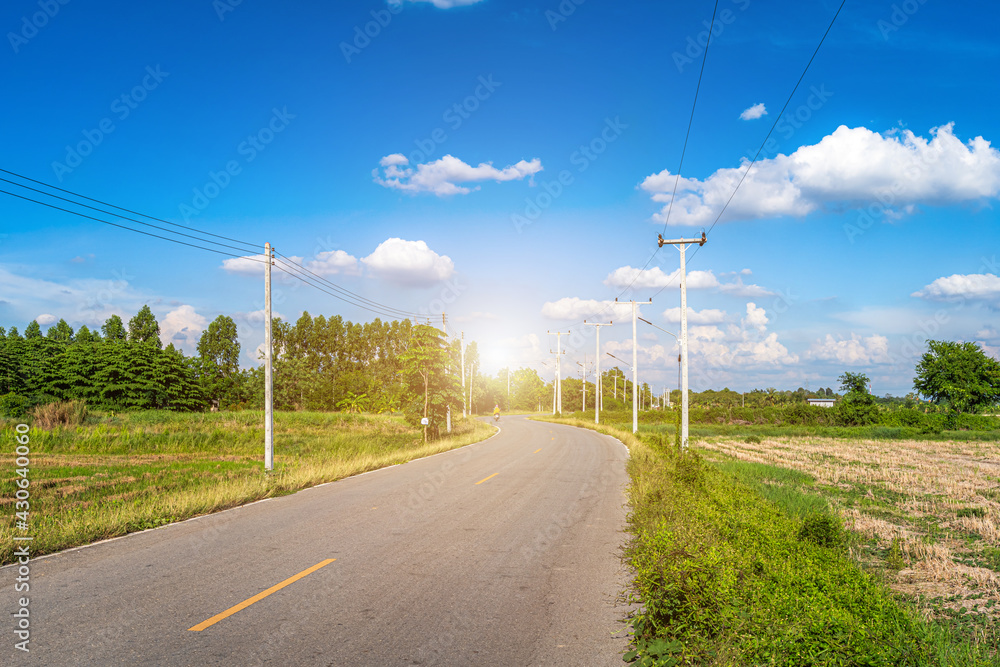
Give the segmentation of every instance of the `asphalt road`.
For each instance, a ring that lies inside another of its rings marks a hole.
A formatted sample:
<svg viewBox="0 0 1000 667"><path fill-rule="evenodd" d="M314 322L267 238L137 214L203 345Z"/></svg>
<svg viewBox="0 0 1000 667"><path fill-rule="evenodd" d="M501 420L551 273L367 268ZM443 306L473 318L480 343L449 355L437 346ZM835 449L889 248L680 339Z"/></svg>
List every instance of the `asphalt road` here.
<svg viewBox="0 0 1000 667"><path fill-rule="evenodd" d="M538 665L619 666L625 645L624 609L613 604L626 576L617 555L623 540L626 449L617 440L589 431L505 416L499 434L476 445L196 519L30 562L31 653L14 650L13 618L2 630L4 665L496 665L520 667ZM15 612L14 568L0 569L0 600ZM257 599L235 612L233 606Z"/></svg>

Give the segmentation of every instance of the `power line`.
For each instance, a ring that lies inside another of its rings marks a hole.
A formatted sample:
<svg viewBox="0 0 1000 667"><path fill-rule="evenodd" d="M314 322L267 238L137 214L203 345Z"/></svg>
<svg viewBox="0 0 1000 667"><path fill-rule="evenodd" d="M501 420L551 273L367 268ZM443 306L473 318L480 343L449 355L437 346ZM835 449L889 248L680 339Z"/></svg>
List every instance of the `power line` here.
<svg viewBox="0 0 1000 667"><path fill-rule="evenodd" d="M358 302L348 297L326 289L322 284L318 284L312 279L296 270L297 265L293 263L289 264L280 260L275 260L275 268L293 277L314 288L348 304L367 310L376 314L391 318L397 318L401 316L400 314L391 312L388 307L382 307L380 303L373 306ZM418 317L423 317L423 315L417 314L412 315Z"/></svg>
<svg viewBox="0 0 1000 667"><path fill-rule="evenodd" d="M692 126L706 63L718 7L718 0L716 0L714 6L713 13L709 28L708 35L699 72L698 80L683 144L678 168L675 177L675 182L664 225L664 234L666 230L676 193ZM616 298L620 298L630 289L653 260L659 251L659 245L653 252L642 267L638 270L632 280L621 291ZM610 306L606 306L597 316L604 315ZM572 326L579 326L579 322Z"/></svg>
<svg viewBox="0 0 1000 667"><path fill-rule="evenodd" d="M0 168L1 172L68 194L90 201L97 203L162 223L196 232L249 246L256 246L260 245L239 240L207 232L175 223L106 202L96 199L40 181L31 178L12 171Z"/></svg>
<svg viewBox="0 0 1000 667"><path fill-rule="evenodd" d="M708 35L702 61L688 125L677 171L675 175L675 181L673 191L664 223L663 233L666 233L673 202L676 194L680 176L682 171L684 158L692 126L699 93L712 36L718 5L718 0L716 0L711 23L708 31Z"/></svg>
<svg viewBox="0 0 1000 667"><path fill-rule="evenodd" d="M422 314L399 309L379 303L345 289L285 257L289 262L278 261L280 270L325 293L349 304L389 318L423 317ZM0 193L107 225L178 244L248 261L266 263L261 259L216 249L137 229L16 193L0 189ZM2 182L48 197L158 230L245 253L250 250L171 230L50 193L0 177ZM114 208L152 219L158 219L104 202L63 190L0 168L0 172L13 174L26 180ZM248 246L252 244L163 221L178 227L229 240ZM308 273L322 283L318 286L302 272ZM323 288L323 284L342 293L342 296Z"/></svg>
<svg viewBox="0 0 1000 667"><path fill-rule="evenodd" d="M709 228L706 234L711 232L719 221L743 183L750 170L759 158L760 154L787 108L801 83L835 23L847 0L842 0L840 5L799 77L787 99L757 151L753 159L745 171L725 204ZM673 283L672 279L653 295L658 295ZM691 261L696 256L701 247L701 245L692 252Z"/></svg>
<svg viewBox="0 0 1000 667"><path fill-rule="evenodd" d="M238 255L231 253L190 243L140 230L91 216L75 211L0 189L0 193L38 204L108 225L141 234L190 247L196 248L223 255L251 260L263 263L263 260L259 260L254 258L247 258L242 255Z"/></svg>
<svg viewBox="0 0 1000 667"><path fill-rule="evenodd" d="M750 170L759 158L760 154L787 108L810 67L847 1L843 0L838 9L820 40L778 115L776 116L773 124L761 144L753 159L720 212L709 228L709 234L719 221L735 195L743 183Z"/></svg>
<svg viewBox="0 0 1000 667"><path fill-rule="evenodd" d="M427 314L423 314L396 308L380 303L346 289L319 275L310 270L301 264L282 254L275 251L277 255L281 257L291 264L314 277L326 285L352 298L366 302L372 305L388 311L396 311L400 316L411 317L425 317Z"/></svg>
<svg viewBox="0 0 1000 667"><path fill-rule="evenodd" d="M243 248L202 238L181 232L177 232L116 213L78 202L12 181L4 178L0 178L0 182L5 182L24 189L74 205L82 207L129 221L148 227L169 233L193 239L199 241L243 252L248 252L247 248Z"/></svg>

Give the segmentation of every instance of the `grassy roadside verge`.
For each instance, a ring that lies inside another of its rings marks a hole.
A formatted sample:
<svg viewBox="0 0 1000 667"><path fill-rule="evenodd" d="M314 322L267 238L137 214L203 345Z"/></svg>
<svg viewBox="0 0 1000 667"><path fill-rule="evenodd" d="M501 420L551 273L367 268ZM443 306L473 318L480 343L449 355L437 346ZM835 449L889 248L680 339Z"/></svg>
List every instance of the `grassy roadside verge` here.
<svg viewBox="0 0 1000 667"><path fill-rule="evenodd" d="M263 473L263 415L255 412L188 414L150 411L103 417L85 426L44 430L32 428L29 434L30 532L35 556L134 532L276 496L284 495L321 483L404 462L480 441L495 432L494 428L474 419L457 424L451 437L423 445L421 432L394 416L335 413L275 413L275 470L268 476ZM16 459L13 422L0 424L0 441L10 444L0 454L0 564L11 563L15 530Z"/></svg>
<svg viewBox="0 0 1000 667"><path fill-rule="evenodd" d="M619 438L630 448L629 527L631 537L624 554L635 575L627 599L642 606L632 619L635 651L625 655L641 665L998 665L1000 659L985 646L955 631L952 626L925 620L908 604L895 597L879 574L866 572L849 553L850 537L823 500L790 490L767 498L743 476L706 462L697 451L681 456L672 446L673 439L640 431L639 437L604 425L599 430ZM545 419L593 429L592 421Z"/></svg>

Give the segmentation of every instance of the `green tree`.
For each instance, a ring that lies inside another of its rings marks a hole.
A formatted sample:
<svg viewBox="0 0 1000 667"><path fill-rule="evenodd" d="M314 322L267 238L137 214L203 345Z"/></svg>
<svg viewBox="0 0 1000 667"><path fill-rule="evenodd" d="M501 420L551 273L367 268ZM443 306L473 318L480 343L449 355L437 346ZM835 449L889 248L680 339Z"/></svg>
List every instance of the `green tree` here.
<svg viewBox="0 0 1000 667"><path fill-rule="evenodd" d="M865 374L846 372L838 378L841 383L841 387L846 393L842 400L836 405L838 419L841 424L851 426L864 425L876 423L878 419L878 408L874 398L868 391L869 379Z"/></svg>
<svg viewBox="0 0 1000 667"><path fill-rule="evenodd" d="M41 338L42 336L40 325L38 324L37 320L34 320L26 327L24 337L26 339L30 339Z"/></svg>
<svg viewBox="0 0 1000 667"><path fill-rule="evenodd" d="M236 324L229 316L219 315L202 334L197 345L202 370L201 375L202 385L209 399L219 402L220 407L230 406L239 402L238 391L238 384L240 346Z"/></svg>
<svg viewBox="0 0 1000 667"><path fill-rule="evenodd" d="M158 348L162 348L162 344L159 337L160 331L159 325L154 315L148 305L144 305L136 315L129 322L128 329L130 342L154 345Z"/></svg>
<svg viewBox="0 0 1000 667"><path fill-rule="evenodd" d="M534 369L522 368L513 372L511 378L511 406L509 410L528 411L535 412L541 404L543 409L548 409L551 404L550 389Z"/></svg>
<svg viewBox="0 0 1000 667"><path fill-rule="evenodd" d="M98 342L100 339L96 331L92 333L87 326L83 325L75 334L74 341L78 343L85 343Z"/></svg>
<svg viewBox="0 0 1000 667"><path fill-rule="evenodd" d="M428 431L432 437L437 437L445 423L448 408L459 405L461 400L458 379L448 372L449 358L447 343L438 329L425 325L417 325L412 328L410 346L400 357L408 391L404 413L410 424L418 424L425 415L429 420Z"/></svg>
<svg viewBox="0 0 1000 667"><path fill-rule="evenodd" d="M60 319L57 324L54 325L49 328L46 334L48 338L59 342L68 343L73 342L74 338L74 334L73 330L64 319Z"/></svg>
<svg viewBox="0 0 1000 667"><path fill-rule="evenodd" d="M920 394L929 398L936 404L947 403L956 413L979 412L1000 402L1000 362L986 355L978 343L970 342L928 341L928 348L917 365L914 387Z"/></svg>
<svg viewBox="0 0 1000 667"><path fill-rule="evenodd" d="M113 342L125 341L127 337L125 327L123 322L119 316L116 314L108 318L101 329L103 336L106 341Z"/></svg>

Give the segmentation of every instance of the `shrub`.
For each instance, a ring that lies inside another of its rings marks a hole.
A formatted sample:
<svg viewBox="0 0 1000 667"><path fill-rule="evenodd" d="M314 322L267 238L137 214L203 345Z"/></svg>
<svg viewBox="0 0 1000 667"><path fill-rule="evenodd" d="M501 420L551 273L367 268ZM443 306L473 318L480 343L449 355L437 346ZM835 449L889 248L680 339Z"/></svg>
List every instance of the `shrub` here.
<svg viewBox="0 0 1000 667"><path fill-rule="evenodd" d="M824 547L835 548L842 546L845 540L844 530L840 518L833 515L828 512L814 513L807 516L797 534L798 539Z"/></svg>
<svg viewBox="0 0 1000 667"><path fill-rule="evenodd" d="M76 401L58 402L36 406L32 412L34 426L48 430L60 425L65 426L74 426L83 424L86 420L88 414L86 402L82 400L74 400Z"/></svg>
<svg viewBox="0 0 1000 667"><path fill-rule="evenodd" d="M0 417L11 418L20 418L26 416L30 407L30 403L28 399L11 392L0 397Z"/></svg>
<svg viewBox="0 0 1000 667"><path fill-rule="evenodd" d="M906 564L903 557L900 539L898 537L893 538L886 562L888 568L892 570L898 571L904 568Z"/></svg>

